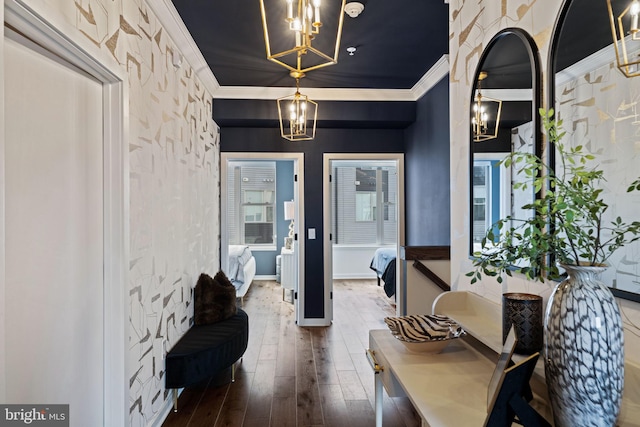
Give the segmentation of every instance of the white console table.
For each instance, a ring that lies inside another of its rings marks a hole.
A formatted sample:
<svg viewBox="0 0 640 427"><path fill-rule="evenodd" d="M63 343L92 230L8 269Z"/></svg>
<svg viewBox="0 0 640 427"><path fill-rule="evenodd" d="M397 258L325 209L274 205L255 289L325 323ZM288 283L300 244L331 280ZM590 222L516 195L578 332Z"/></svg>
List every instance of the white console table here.
<svg viewBox="0 0 640 427"><path fill-rule="evenodd" d="M434 313L449 315L460 323L471 336L455 340L439 354L410 353L387 329L370 331L368 356L375 373L376 427L382 427L382 398L383 386L390 397L407 396L420 416L424 427L475 427L482 426L487 415L487 389L496 364L501 346L501 327L499 305L469 292L446 292L434 302ZM617 426L640 427L640 391L638 387L640 379L640 370L637 365L627 363L625 369L625 389L621 414ZM532 406L548 420L552 420L545 394L543 363L540 359L530 383L535 395Z"/></svg>
<svg viewBox="0 0 640 427"><path fill-rule="evenodd" d="M281 250L281 284L283 291L283 300L284 298L285 290L290 290L295 292L297 288L297 269L296 264L295 253L294 249L287 249L283 247Z"/></svg>

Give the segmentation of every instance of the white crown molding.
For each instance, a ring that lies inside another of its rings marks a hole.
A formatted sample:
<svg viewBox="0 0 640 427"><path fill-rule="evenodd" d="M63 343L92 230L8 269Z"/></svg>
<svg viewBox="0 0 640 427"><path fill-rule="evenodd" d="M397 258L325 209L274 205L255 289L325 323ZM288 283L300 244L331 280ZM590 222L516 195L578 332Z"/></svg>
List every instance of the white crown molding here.
<svg viewBox="0 0 640 427"><path fill-rule="evenodd" d="M301 93L316 101L417 101L436 84L449 73L449 64L448 55L443 55L423 76L411 89L368 89L346 88L302 88ZM295 88L276 87L220 86L214 94L214 98L223 99L249 99L272 100L291 95L295 92ZM529 99L531 99L531 91L529 90Z"/></svg>
<svg viewBox="0 0 640 427"><path fill-rule="evenodd" d="M146 4L154 13L182 54L185 60L195 71L213 98L222 99L250 99L273 100L290 95L295 92L294 88L270 87L221 86L214 75L181 18L171 0L145 0ZM346 88L303 88L302 92L313 100L326 101L332 100L339 101L416 101L449 73L449 64L448 55L443 55L423 76L411 89L368 89Z"/></svg>
<svg viewBox="0 0 640 427"><path fill-rule="evenodd" d="M418 100L436 84L449 73L449 55L445 54L433 65L413 87L411 90L414 95L414 100Z"/></svg>
<svg viewBox="0 0 640 427"><path fill-rule="evenodd" d="M315 101L415 101L414 96L410 89L397 90L393 89L382 90L378 89L329 88L307 88L301 87L300 92ZM275 100L295 93L295 87L272 87L222 86L214 93L214 98L221 99L244 99Z"/></svg>
<svg viewBox="0 0 640 427"><path fill-rule="evenodd" d="M221 87L214 75L181 18L171 0L145 0L145 2L155 15L162 25L167 33L183 56L184 60L191 66L206 88L212 96Z"/></svg>
<svg viewBox="0 0 640 427"><path fill-rule="evenodd" d="M533 98L533 93L532 89L482 89L482 93L483 97L487 97L503 101L531 101Z"/></svg>
<svg viewBox="0 0 640 427"><path fill-rule="evenodd" d="M617 66L617 62L613 43L598 51L557 73L555 77L555 86L563 85L605 65L612 63ZM628 51L628 55L632 56L640 50L640 46ZM629 41L630 37L629 36L625 39Z"/></svg>

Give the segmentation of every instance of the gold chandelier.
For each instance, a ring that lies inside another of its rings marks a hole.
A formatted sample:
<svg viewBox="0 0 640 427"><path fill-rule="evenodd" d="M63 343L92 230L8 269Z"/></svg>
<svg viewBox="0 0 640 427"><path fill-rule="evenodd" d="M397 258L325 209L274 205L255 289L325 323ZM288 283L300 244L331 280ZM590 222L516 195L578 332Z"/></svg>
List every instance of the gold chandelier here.
<svg viewBox="0 0 640 427"><path fill-rule="evenodd" d="M280 98L277 101L281 135L285 139L293 141L313 140L315 135L317 116L318 104L310 99L305 95L301 94L299 90L299 78L296 78L296 90L295 94Z"/></svg>
<svg viewBox="0 0 640 427"><path fill-rule="evenodd" d="M333 53L325 53L313 45L323 26L321 18L321 0L269 0L270 10L265 9L265 0L260 0L261 13L264 33L267 58L289 70L291 76L295 78L303 77L306 72L337 63L346 0L341 0L341 4L337 18L326 22L338 22L335 31L335 40L329 40L334 33L329 33L330 29L325 29L321 46L332 46ZM269 23L273 32L269 32Z"/></svg>
<svg viewBox="0 0 640 427"><path fill-rule="evenodd" d="M637 0L632 0L629 4L619 15L615 16L611 2L611 0L607 0L608 11L617 63L618 68L627 77L634 77L640 75L640 57L635 53L638 49L638 45L633 46L634 42L640 41L640 33L638 25L638 20L640 13L640 2Z"/></svg>
<svg viewBox="0 0 640 427"><path fill-rule="evenodd" d="M476 94L474 98L473 109L472 123L473 139L474 142L479 142L491 139L497 138L501 113L502 101L494 98L483 96L481 92L481 82L489 75L485 72L481 71L477 78L478 82ZM490 123L490 117L493 112L495 115L495 120L492 126Z"/></svg>

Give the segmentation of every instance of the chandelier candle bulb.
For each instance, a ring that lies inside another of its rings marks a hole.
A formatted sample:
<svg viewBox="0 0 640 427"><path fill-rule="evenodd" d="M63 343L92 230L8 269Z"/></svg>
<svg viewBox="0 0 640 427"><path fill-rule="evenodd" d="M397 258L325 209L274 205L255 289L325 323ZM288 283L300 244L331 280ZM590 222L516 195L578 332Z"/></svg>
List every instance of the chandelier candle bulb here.
<svg viewBox="0 0 640 427"><path fill-rule="evenodd" d="M630 31L633 35L634 34L639 31L638 30L638 16L640 12L640 3L636 0L635 0L631 3L630 10L630 14L632 18L631 23L631 27Z"/></svg>
<svg viewBox="0 0 640 427"><path fill-rule="evenodd" d="M323 25L322 24L320 18L320 7L321 1L319 0L314 0L313 4L314 6L315 17L314 24L313 22L314 27L318 28Z"/></svg>
<svg viewBox="0 0 640 427"><path fill-rule="evenodd" d="M287 4L287 16L286 21L289 22L293 21L293 0L286 0Z"/></svg>

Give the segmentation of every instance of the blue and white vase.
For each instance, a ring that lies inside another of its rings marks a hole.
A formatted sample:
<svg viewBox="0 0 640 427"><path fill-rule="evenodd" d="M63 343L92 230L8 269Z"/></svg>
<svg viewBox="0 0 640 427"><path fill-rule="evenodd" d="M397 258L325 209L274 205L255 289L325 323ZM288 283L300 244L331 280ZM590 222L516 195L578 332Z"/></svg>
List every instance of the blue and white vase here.
<svg viewBox="0 0 640 427"><path fill-rule="evenodd" d="M555 287L547 305L544 334L545 356L545 375L556 427L615 426L621 405L624 379L624 343L622 322L619 307L609 288L601 282L600 275L607 267L563 265L569 276Z"/></svg>

